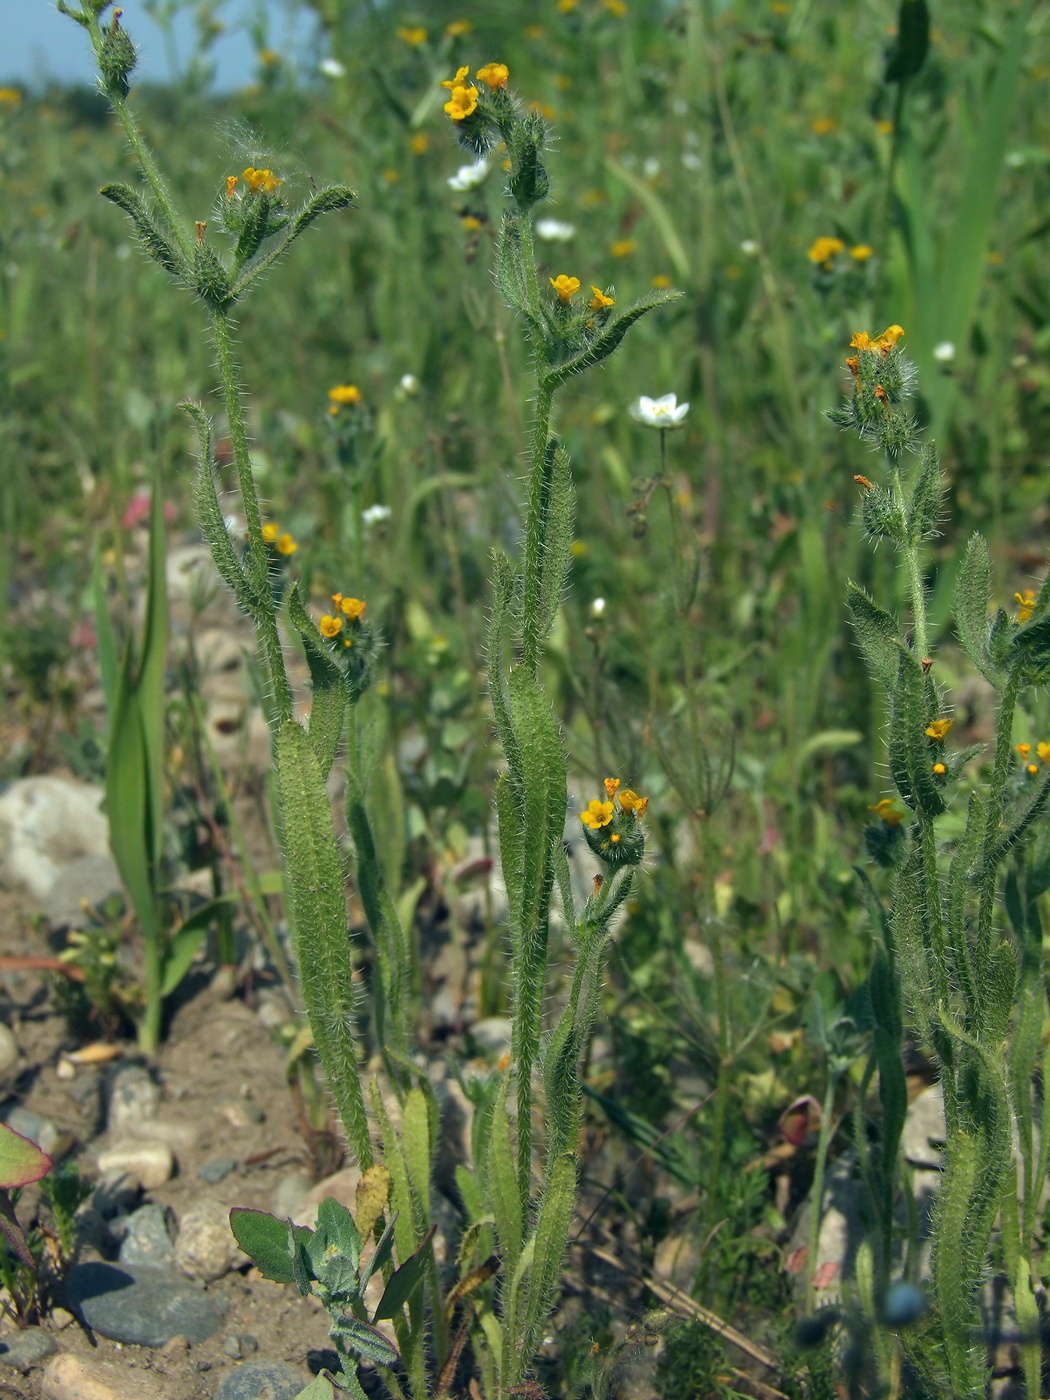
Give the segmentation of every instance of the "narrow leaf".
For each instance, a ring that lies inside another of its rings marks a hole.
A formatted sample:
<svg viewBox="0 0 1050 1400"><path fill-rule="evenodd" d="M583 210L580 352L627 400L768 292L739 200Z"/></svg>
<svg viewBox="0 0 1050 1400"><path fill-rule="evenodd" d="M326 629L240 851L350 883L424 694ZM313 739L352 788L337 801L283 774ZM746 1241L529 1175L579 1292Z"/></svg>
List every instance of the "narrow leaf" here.
<svg viewBox="0 0 1050 1400"><path fill-rule="evenodd" d="M373 1322L394 1317L409 1300L420 1285L425 1275L432 1239L437 1227L432 1226L418 1249L392 1274L374 1314Z"/></svg>

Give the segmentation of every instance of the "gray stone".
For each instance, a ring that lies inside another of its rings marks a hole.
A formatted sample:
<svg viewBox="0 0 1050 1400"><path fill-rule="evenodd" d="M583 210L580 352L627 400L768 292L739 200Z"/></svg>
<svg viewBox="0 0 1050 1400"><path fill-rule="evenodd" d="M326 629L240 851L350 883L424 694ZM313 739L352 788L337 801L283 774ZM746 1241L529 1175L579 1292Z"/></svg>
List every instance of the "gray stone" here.
<svg viewBox="0 0 1050 1400"><path fill-rule="evenodd" d="M152 1203L143 1206L128 1217L126 1230L119 1252L119 1259L122 1264L149 1264L165 1268L171 1267L175 1261L175 1239L177 1228L174 1214L170 1207Z"/></svg>
<svg viewBox="0 0 1050 1400"><path fill-rule="evenodd" d="M19 1369L26 1369L41 1362L58 1350L57 1345L50 1333L39 1327L30 1327L10 1335L0 1341L0 1364Z"/></svg>
<svg viewBox="0 0 1050 1400"><path fill-rule="evenodd" d="M161 1090L144 1067L135 1064L118 1069L111 1079L107 1119L107 1130L114 1135L140 1135L137 1130L143 1122L155 1119L160 1104Z"/></svg>
<svg viewBox="0 0 1050 1400"><path fill-rule="evenodd" d="M180 1334L193 1346L206 1340L223 1326L227 1301L220 1296L209 1294L165 1269L150 1265L117 1265L101 1262L91 1262L74 1266L65 1279L66 1304L84 1324L108 1339L123 1343L159 1347Z"/></svg>
<svg viewBox="0 0 1050 1400"><path fill-rule="evenodd" d="M258 1340L250 1333L231 1333L225 1338L223 1346L224 1353L234 1359L239 1360L255 1353L258 1349Z"/></svg>
<svg viewBox="0 0 1050 1400"><path fill-rule="evenodd" d="M99 1154L97 1161L100 1173L129 1173L134 1175L146 1189L153 1189L166 1183L174 1173L174 1159L170 1148L166 1143L157 1141L135 1141L118 1144Z"/></svg>
<svg viewBox="0 0 1050 1400"><path fill-rule="evenodd" d="M219 1157L210 1160L202 1165L197 1172L197 1176L208 1184L216 1185L238 1168L238 1159L230 1157Z"/></svg>
<svg viewBox="0 0 1050 1400"><path fill-rule="evenodd" d="M511 1050L512 1023L509 1017L493 1016L476 1022L470 1027L469 1034L480 1052L487 1055L497 1057Z"/></svg>
<svg viewBox="0 0 1050 1400"><path fill-rule="evenodd" d="M0 1021L0 1077L7 1075L15 1069L19 1060L19 1049L17 1041L13 1033L7 1025Z"/></svg>
<svg viewBox="0 0 1050 1400"><path fill-rule="evenodd" d="M60 1129L49 1119L33 1112L15 1103L11 1103L0 1110L0 1119L15 1132L28 1139L55 1161L67 1154L74 1142L73 1135Z"/></svg>
<svg viewBox="0 0 1050 1400"><path fill-rule="evenodd" d="M274 1189L271 1199L271 1212L282 1219L293 1217L314 1184L312 1178L303 1171L295 1171L283 1177Z"/></svg>
<svg viewBox="0 0 1050 1400"><path fill-rule="evenodd" d="M280 1361L264 1359L258 1359L242 1364L224 1377L214 1394L214 1400L295 1400L298 1395L310 1382L311 1378L306 1372Z"/></svg>
<svg viewBox="0 0 1050 1400"><path fill-rule="evenodd" d="M924 1090L909 1104L902 1133L901 1146L906 1160L914 1166L940 1170L943 1166L943 1155L938 1144L942 1144L946 1137L943 1097L943 1092L940 1084L933 1084Z"/></svg>
<svg viewBox="0 0 1050 1400"><path fill-rule="evenodd" d="M0 883L27 893L41 906L53 924L79 925L85 922L81 901L97 904L122 887L110 850L108 821L100 809L103 793L99 787L51 775L16 780L0 797Z"/></svg>
<svg viewBox="0 0 1050 1400"><path fill-rule="evenodd" d="M210 1282L222 1277L232 1268L245 1261L230 1227L228 1207L216 1200L202 1202L182 1216L175 1250L175 1260L178 1268L189 1277Z"/></svg>
<svg viewBox="0 0 1050 1400"><path fill-rule="evenodd" d="M142 1185L133 1173L123 1170L105 1173L96 1185L92 1197L92 1206L106 1219L111 1219L116 1216L131 1213L138 1204L142 1194Z"/></svg>

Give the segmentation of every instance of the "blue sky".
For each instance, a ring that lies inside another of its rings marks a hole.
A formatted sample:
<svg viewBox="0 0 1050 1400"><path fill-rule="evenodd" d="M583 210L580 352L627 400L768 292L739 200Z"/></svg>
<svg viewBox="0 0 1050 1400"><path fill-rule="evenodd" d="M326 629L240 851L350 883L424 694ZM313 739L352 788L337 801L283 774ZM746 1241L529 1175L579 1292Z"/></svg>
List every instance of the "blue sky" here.
<svg viewBox="0 0 1050 1400"><path fill-rule="evenodd" d="M53 0L0 0L3 16L3 47L0 53L0 84L34 85L51 78L92 83L95 75L89 45L81 28L57 11ZM243 26L248 17L261 7L257 0L227 0L221 13L229 31L218 39L212 52L217 68L216 83L221 88L236 87L249 81L254 68L253 46ZM135 38L140 50L139 77L166 81L170 72L162 33L146 14L141 0L121 0L126 26ZM262 0L261 6L271 15L270 45L284 53L302 42L310 29L304 18L293 24L288 8L278 0ZM175 38L180 60L184 62L194 48L192 16L182 15L175 25Z"/></svg>

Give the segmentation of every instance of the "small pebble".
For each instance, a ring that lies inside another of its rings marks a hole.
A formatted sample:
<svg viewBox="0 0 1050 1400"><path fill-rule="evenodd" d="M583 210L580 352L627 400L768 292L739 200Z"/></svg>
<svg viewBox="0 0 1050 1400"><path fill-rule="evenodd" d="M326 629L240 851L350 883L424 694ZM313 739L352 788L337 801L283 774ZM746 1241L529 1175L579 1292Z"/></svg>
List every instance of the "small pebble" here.
<svg viewBox="0 0 1050 1400"><path fill-rule="evenodd" d="M66 1353L59 1353L49 1361L41 1379L41 1393L45 1400L165 1400L160 1381L138 1370L133 1376L111 1364L88 1358L82 1358Z"/></svg>
<svg viewBox="0 0 1050 1400"><path fill-rule="evenodd" d="M116 1136L134 1134L136 1127L142 1122L156 1117L161 1097L160 1089L144 1067L137 1065L128 1065L115 1070L110 1085L107 1124L108 1130Z"/></svg>
<svg viewBox="0 0 1050 1400"><path fill-rule="evenodd" d="M175 1248L175 1261L179 1269L188 1276L205 1282L211 1282L221 1277L244 1260L230 1226L228 1207L215 1200L203 1202L183 1215Z"/></svg>
<svg viewBox="0 0 1050 1400"><path fill-rule="evenodd" d="M185 1336L178 1334L166 1342L160 1350L167 1355L185 1355L189 1350L189 1344Z"/></svg>
<svg viewBox="0 0 1050 1400"><path fill-rule="evenodd" d="M7 1025L0 1021L0 1076L6 1075L17 1067L19 1059L19 1049L17 1041L13 1033Z"/></svg>
<svg viewBox="0 0 1050 1400"><path fill-rule="evenodd" d="M50 1312L49 1317L51 1325L54 1330L63 1330L75 1322L75 1319L72 1313L61 1307L53 1307Z"/></svg>
<svg viewBox="0 0 1050 1400"><path fill-rule="evenodd" d="M280 1361L260 1359L244 1363L225 1375L214 1394L214 1400L295 1400L303 1388L310 1383L311 1378L307 1373Z"/></svg>
<svg viewBox="0 0 1050 1400"><path fill-rule="evenodd" d="M174 1158L170 1147L165 1142L144 1140L121 1143L99 1154L97 1161L100 1172L105 1173L121 1172L134 1174L145 1189L153 1189L166 1183L174 1174Z"/></svg>
<svg viewBox="0 0 1050 1400"><path fill-rule="evenodd" d="M223 1345L223 1349L226 1355L238 1360L255 1353L258 1349L258 1341L252 1334L244 1333L231 1333L226 1338Z"/></svg>
<svg viewBox="0 0 1050 1400"><path fill-rule="evenodd" d="M177 1226L172 1208L151 1202L139 1208L127 1220L127 1226L119 1253L120 1262L126 1264L152 1264L162 1267L169 1267L174 1264L176 1255L175 1240Z"/></svg>
<svg viewBox="0 0 1050 1400"><path fill-rule="evenodd" d="M223 1098L217 1105L219 1113L231 1127L237 1130L244 1130L265 1121L265 1112L251 1100L240 1098Z"/></svg>
<svg viewBox="0 0 1050 1400"><path fill-rule="evenodd" d="M238 1168L238 1159L230 1157L217 1157L203 1164L197 1171L197 1176L209 1184L216 1185Z"/></svg>
<svg viewBox="0 0 1050 1400"><path fill-rule="evenodd" d="M57 1345L49 1333L40 1327L28 1327L19 1332L11 1333L0 1342L0 1364L22 1370L41 1362L58 1350Z"/></svg>

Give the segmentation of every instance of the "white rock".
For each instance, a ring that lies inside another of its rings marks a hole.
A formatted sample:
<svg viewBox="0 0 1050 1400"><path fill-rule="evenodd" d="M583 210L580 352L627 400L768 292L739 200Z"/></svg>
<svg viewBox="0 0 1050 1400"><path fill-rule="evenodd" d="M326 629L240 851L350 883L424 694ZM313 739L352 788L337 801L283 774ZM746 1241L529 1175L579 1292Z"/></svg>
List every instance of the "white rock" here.
<svg viewBox="0 0 1050 1400"><path fill-rule="evenodd" d="M100 807L104 792L97 786L50 775L16 780L0 797L0 883L28 894L39 904L53 923L83 924L82 898L97 904L122 886L110 851L108 822Z"/></svg>
<svg viewBox="0 0 1050 1400"><path fill-rule="evenodd" d="M940 1147L931 1144L942 1144L947 1136L946 1131L942 1088L938 1082L923 1090L908 1106L901 1141L901 1146L906 1160L914 1166L931 1169L941 1169L943 1165L943 1155Z"/></svg>
<svg viewBox="0 0 1050 1400"><path fill-rule="evenodd" d="M153 1189L166 1183L173 1176L175 1163L171 1149L166 1142L145 1140L121 1143L99 1154L97 1164L100 1173L125 1172L134 1174L145 1189Z"/></svg>
<svg viewBox="0 0 1050 1400"><path fill-rule="evenodd" d="M175 1261L178 1268L189 1277L208 1282L214 1281L248 1260L239 1249L229 1223L229 1208L217 1200L204 1201L186 1213L181 1220L175 1248Z"/></svg>
<svg viewBox="0 0 1050 1400"><path fill-rule="evenodd" d="M161 1101L160 1088L144 1067L132 1065L117 1070L111 1081L107 1118L108 1130L114 1134L133 1132L141 1123L155 1118Z"/></svg>

